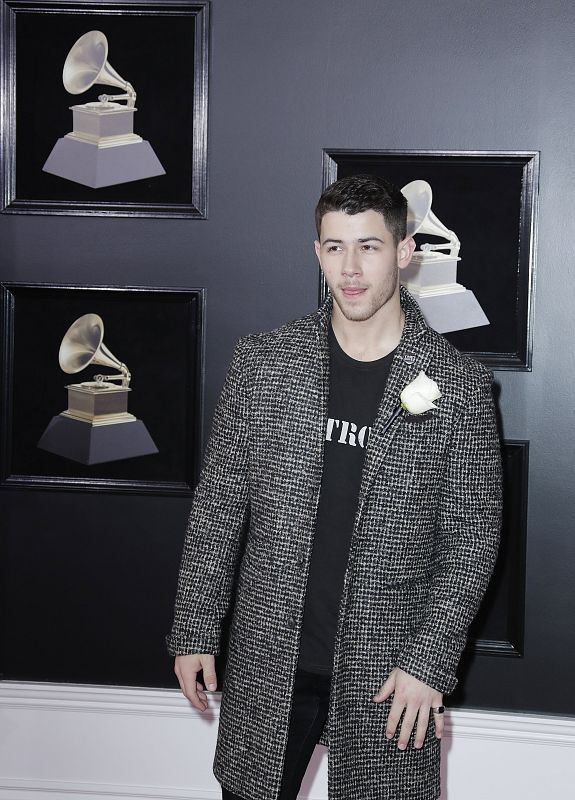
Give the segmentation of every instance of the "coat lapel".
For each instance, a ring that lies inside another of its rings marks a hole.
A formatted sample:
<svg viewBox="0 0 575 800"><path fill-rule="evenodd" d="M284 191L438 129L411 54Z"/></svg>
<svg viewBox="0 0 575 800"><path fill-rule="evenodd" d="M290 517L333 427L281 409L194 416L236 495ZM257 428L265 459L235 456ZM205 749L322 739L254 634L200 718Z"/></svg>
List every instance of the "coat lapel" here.
<svg viewBox="0 0 575 800"><path fill-rule="evenodd" d="M432 355L429 347L425 346L424 340L428 327L417 304L404 288L400 287L401 304L405 314L405 322L401 339L394 357L387 382L371 432L366 452L359 497L358 514L359 519L364 502L385 458L388 448L401 427L401 418L391 419L400 404L400 396L402 389L422 371L427 369ZM329 386L329 357L328 330L332 309L332 299L330 294L318 311L316 316L320 369L318 377L321 383L320 394L321 420L321 450L319 456L320 474L322 469L325 432L327 417Z"/></svg>
<svg viewBox="0 0 575 800"><path fill-rule="evenodd" d="M417 304L401 286L401 301L405 314L405 322L402 336L392 363L386 386L370 436L367 446L359 499L358 517L367 496L385 458L389 446L402 427L400 417L394 416L400 404L400 393L420 372L426 370L431 359L431 351L424 343L427 326Z"/></svg>
<svg viewBox="0 0 575 800"><path fill-rule="evenodd" d="M329 383L330 363L328 337L328 331L332 306L331 295L325 301L315 314L315 333L316 339L309 351L309 368L317 389L317 405L309 409L309 422L317 438L312 449L314 455L313 464L315 487L316 509L318 504L323 472L323 467L325 440L325 433L327 424L329 393ZM309 340L305 345L309 347Z"/></svg>

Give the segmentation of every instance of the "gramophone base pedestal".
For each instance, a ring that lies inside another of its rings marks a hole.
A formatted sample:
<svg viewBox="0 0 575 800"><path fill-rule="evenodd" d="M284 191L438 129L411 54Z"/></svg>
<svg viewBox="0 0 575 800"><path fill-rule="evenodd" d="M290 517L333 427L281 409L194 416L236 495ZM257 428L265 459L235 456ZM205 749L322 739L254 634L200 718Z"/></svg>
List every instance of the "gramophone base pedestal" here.
<svg viewBox="0 0 575 800"><path fill-rule="evenodd" d="M489 321L472 291L467 289L463 292L425 297L414 296L428 325L439 333L446 333L478 327L490 324Z"/></svg>
<svg viewBox="0 0 575 800"><path fill-rule="evenodd" d="M100 188L163 175L165 171L148 141L144 140L112 147L99 147L94 143L64 136L58 140L43 167L43 171L92 188Z"/></svg>
<svg viewBox="0 0 575 800"><path fill-rule="evenodd" d="M83 464L89 465L131 458L157 453L158 449L154 443L143 421L137 420L117 424L95 425L63 416L59 415L53 417L38 443L39 448Z"/></svg>
<svg viewBox="0 0 575 800"><path fill-rule="evenodd" d="M407 285L408 291L412 286L416 293L423 292L429 287L440 285L456 285L458 264L460 257L452 257L442 254L415 251L409 264L401 271L401 282Z"/></svg>

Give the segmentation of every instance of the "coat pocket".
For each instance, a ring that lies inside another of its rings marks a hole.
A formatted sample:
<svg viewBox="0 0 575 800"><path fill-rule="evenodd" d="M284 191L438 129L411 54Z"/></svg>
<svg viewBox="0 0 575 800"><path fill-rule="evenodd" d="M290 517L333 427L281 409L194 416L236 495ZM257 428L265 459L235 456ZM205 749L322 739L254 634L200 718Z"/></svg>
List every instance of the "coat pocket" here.
<svg viewBox="0 0 575 800"><path fill-rule="evenodd" d="M384 581L382 588L387 591L394 592L401 592L411 590L415 588L425 587L430 584L433 578L432 573L428 571L418 574L409 576L388 581Z"/></svg>
<svg viewBox="0 0 575 800"><path fill-rule="evenodd" d="M422 425L434 421L437 417L437 411L432 409L432 410L419 414L412 414L406 413L402 419L402 425L406 426L417 425Z"/></svg>

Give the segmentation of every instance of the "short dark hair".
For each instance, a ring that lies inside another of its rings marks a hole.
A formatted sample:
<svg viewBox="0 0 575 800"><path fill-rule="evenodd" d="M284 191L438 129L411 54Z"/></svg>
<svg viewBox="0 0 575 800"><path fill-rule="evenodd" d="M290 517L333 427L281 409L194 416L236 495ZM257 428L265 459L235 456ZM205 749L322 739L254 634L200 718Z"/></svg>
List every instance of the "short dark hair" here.
<svg viewBox="0 0 575 800"><path fill-rule="evenodd" d="M315 209L315 220L318 237L320 237L321 222L324 215L331 211L340 211L352 215L369 210L373 210L382 214L386 225L392 234L396 246L406 235L407 207L407 200L401 192L391 181L379 176L363 174L338 179L324 190Z"/></svg>

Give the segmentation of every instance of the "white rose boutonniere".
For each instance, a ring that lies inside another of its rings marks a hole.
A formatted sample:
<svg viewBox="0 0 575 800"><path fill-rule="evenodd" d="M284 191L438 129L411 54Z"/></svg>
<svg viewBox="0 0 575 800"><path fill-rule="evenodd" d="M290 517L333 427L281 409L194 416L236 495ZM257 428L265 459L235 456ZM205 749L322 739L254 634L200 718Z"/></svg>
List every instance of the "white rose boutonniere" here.
<svg viewBox="0 0 575 800"><path fill-rule="evenodd" d="M421 370L417 377L404 388L400 395L401 407L411 414L418 415L437 408L433 401L440 399L442 395L438 387L437 383L425 375Z"/></svg>
<svg viewBox="0 0 575 800"><path fill-rule="evenodd" d="M436 382L426 376L424 372L420 371L419 375L404 388L400 395L400 403L391 415L383 429L382 434L386 433L393 423L402 413L406 412L411 415L421 415L430 410L438 408L433 401L439 399L442 395Z"/></svg>

